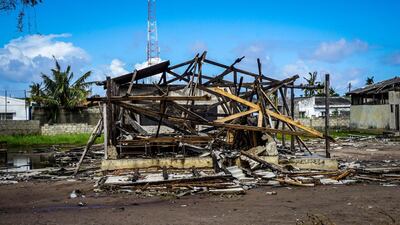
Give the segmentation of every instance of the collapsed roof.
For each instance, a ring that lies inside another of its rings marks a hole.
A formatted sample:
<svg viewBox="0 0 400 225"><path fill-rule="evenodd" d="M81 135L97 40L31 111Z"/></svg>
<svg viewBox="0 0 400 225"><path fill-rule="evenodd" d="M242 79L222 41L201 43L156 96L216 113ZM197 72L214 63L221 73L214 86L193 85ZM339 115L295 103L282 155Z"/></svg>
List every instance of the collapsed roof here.
<svg viewBox="0 0 400 225"><path fill-rule="evenodd" d="M377 94L386 93L393 90L400 90L400 77L396 77L386 80L359 88L346 93L346 95L351 95L355 94L360 95L358 94L363 94L367 95L368 94Z"/></svg>

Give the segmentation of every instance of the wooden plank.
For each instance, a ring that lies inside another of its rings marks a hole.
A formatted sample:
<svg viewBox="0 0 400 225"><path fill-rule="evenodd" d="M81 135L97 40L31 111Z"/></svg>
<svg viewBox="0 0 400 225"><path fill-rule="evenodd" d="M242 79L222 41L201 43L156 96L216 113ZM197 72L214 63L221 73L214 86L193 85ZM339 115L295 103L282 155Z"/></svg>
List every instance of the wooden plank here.
<svg viewBox="0 0 400 225"><path fill-rule="evenodd" d="M265 109L267 115L268 115L282 121L297 127L303 130L308 132L314 136L322 138L325 136L320 132L314 129L307 127L303 125L299 122L295 121L288 117L279 114L267 109ZM220 88L210 88L212 91L229 98L245 105L251 107L251 108L260 110L259 106L253 103L236 96L224 91Z"/></svg>
<svg viewBox="0 0 400 225"><path fill-rule="evenodd" d="M199 136L189 135L187 136L177 136L171 137L173 136L161 137L149 137L139 138L131 140L121 140L120 143L130 143L134 144L139 143L159 143L178 142L190 143L199 142L207 142L213 139L211 138L213 137L205 136Z"/></svg>
<svg viewBox="0 0 400 225"><path fill-rule="evenodd" d="M221 118L213 121L216 122L223 123L240 117L251 114L252 113L259 111L259 109L249 109L251 110L241 112L234 114L231 115L227 117Z"/></svg>
<svg viewBox="0 0 400 225"><path fill-rule="evenodd" d="M131 94L133 85L136 79L137 71L136 69L133 73L131 83L130 82L129 87L127 91L127 94Z"/></svg>
<svg viewBox="0 0 400 225"><path fill-rule="evenodd" d="M320 132L312 128L302 125L300 122L292 120L292 119L286 116L282 115L279 114L270 110L266 109L266 113L272 117L274 117L274 118L282 121L297 127L303 130L308 132L314 136L322 138L325 136Z"/></svg>
<svg viewBox="0 0 400 225"><path fill-rule="evenodd" d="M269 163L266 161L255 155L250 154L250 153L245 151L241 151L241 155L243 155L263 165L269 168L274 171L282 172L284 170L280 166Z"/></svg>
<svg viewBox="0 0 400 225"><path fill-rule="evenodd" d="M110 100L111 102L126 101L207 101L211 100L211 96L209 95L205 95L201 96L110 96L110 98L98 97L94 97L86 99L89 101L105 101Z"/></svg>
<svg viewBox="0 0 400 225"><path fill-rule="evenodd" d="M223 127L229 129L239 130L256 131L271 133L280 133L290 135L300 136L309 137L314 137L314 136L306 132L296 131L284 130L276 129L272 128L260 127L245 125L234 124L220 123L214 123L214 122L210 124L209 125L217 127Z"/></svg>
<svg viewBox="0 0 400 225"><path fill-rule="evenodd" d="M104 121L103 126L104 144L104 159L107 159L108 157L108 127L108 123L106 118L108 118L107 115L107 105L105 102L103 105L103 119Z"/></svg>
<svg viewBox="0 0 400 225"><path fill-rule="evenodd" d="M103 129L103 119L101 118L98 122L91 134L89 139L86 145L79 161L76 167L74 172L74 176L76 176L79 171L81 165L83 161L85 156L90 149L91 147L94 143L96 139L96 138L100 136Z"/></svg>
<svg viewBox="0 0 400 225"><path fill-rule="evenodd" d="M263 115L262 110L259 110L258 113L258 121L257 125L258 127L262 127L263 125Z"/></svg>
<svg viewBox="0 0 400 225"><path fill-rule="evenodd" d="M329 158L330 158L330 148L329 129L329 123L330 111L329 107L330 107L329 103L330 91L330 76L331 75L327 74L325 76L325 138L325 143L326 157Z"/></svg>
<svg viewBox="0 0 400 225"><path fill-rule="evenodd" d="M223 89L217 87L213 87L209 89L212 90L214 92L229 98L238 102L245 105L255 109L258 109L259 111L259 106L256 104L243 99L234 95L224 91Z"/></svg>

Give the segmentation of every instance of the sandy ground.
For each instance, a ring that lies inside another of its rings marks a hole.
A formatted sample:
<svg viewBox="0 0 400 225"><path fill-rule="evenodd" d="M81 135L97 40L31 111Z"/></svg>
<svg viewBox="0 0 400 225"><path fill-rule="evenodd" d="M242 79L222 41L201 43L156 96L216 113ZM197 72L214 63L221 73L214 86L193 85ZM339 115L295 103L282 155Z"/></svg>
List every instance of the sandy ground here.
<svg viewBox="0 0 400 225"><path fill-rule="evenodd" d="M369 184L320 186L304 188L298 187L261 187L247 191L245 195L219 195L201 194L179 198L169 196L161 197L145 197L130 193L93 193L93 181L73 181L41 182L37 181L0 186L0 224L119 224L240 224L388 224L400 224L400 186L386 186ZM384 160L400 160L400 145L396 143L383 143L374 141L354 143L339 142L333 145L332 156L348 161L357 160L375 161ZM79 189L84 193L85 198L70 199L69 194L75 189ZM272 191L276 191L277 195L267 195ZM318 144L314 144L313 149L318 150ZM321 222L312 223L313 218ZM80 202L84 203L84 207L78 206Z"/></svg>

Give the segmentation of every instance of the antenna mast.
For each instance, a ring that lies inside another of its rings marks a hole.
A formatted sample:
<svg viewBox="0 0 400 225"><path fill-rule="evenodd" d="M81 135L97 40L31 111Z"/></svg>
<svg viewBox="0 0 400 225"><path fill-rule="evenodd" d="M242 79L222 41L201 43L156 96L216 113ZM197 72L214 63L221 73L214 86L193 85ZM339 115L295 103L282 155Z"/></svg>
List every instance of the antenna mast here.
<svg viewBox="0 0 400 225"><path fill-rule="evenodd" d="M158 35L157 31L156 12L156 0L148 0L148 22L147 43L147 59L148 65L150 65L158 63L160 59L160 55L159 57L160 51L158 45Z"/></svg>

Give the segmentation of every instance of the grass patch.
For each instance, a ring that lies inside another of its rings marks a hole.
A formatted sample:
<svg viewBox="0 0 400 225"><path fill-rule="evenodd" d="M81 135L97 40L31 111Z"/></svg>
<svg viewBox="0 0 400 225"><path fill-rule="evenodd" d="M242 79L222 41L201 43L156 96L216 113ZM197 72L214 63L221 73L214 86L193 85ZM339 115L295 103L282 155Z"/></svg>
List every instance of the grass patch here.
<svg viewBox="0 0 400 225"><path fill-rule="evenodd" d="M381 134L381 132L366 130L332 130L334 131L330 131L330 136L331 136L335 138L342 137L340 138L347 137L348 137L352 135L363 136L375 136Z"/></svg>
<svg viewBox="0 0 400 225"><path fill-rule="evenodd" d="M330 130L329 135L334 138L345 138L353 135L362 136L374 136L382 134L382 131L376 130ZM281 141L283 136L283 134L279 133L277 133L277 139ZM285 135L286 141L288 141L290 142L291 135ZM304 140L310 139L310 137L300 137ZM320 131L320 132L324 134L324 131Z"/></svg>
<svg viewBox="0 0 400 225"><path fill-rule="evenodd" d="M33 146L56 145L85 145L89 138L90 134L61 134L57 135L50 136L40 135L0 135L0 142L7 141L7 145L15 147L18 146ZM96 143L102 143L104 139L103 139L102 135L100 138L97 138Z"/></svg>

